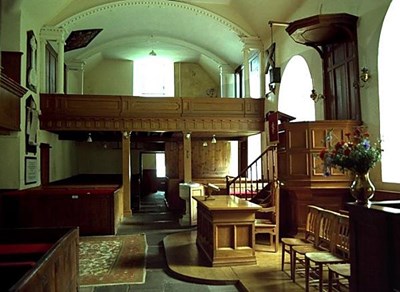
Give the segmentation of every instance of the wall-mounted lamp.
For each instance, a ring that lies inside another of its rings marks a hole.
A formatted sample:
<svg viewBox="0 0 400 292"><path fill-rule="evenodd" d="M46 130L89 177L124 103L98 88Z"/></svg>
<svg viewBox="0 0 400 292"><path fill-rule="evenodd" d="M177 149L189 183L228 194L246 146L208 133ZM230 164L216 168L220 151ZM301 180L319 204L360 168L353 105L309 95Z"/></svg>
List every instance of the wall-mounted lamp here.
<svg viewBox="0 0 400 292"><path fill-rule="evenodd" d="M319 100L323 99L321 100L325 99L325 96L321 94L318 94L315 89L312 89L310 96L310 97L316 104Z"/></svg>
<svg viewBox="0 0 400 292"><path fill-rule="evenodd" d="M130 132L125 131L123 132L123 136L125 139L129 139L130 137Z"/></svg>
<svg viewBox="0 0 400 292"><path fill-rule="evenodd" d="M92 143L93 141L91 135L91 133L88 133L88 136L86 141L89 143Z"/></svg>
<svg viewBox="0 0 400 292"><path fill-rule="evenodd" d="M189 132L185 134L185 138L188 139L190 139L191 135L191 133Z"/></svg>
<svg viewBox="0 0 400 292"><path fill-rule="evenodd" d="M364 66L361 70L360 76L360 80L365 83L369 80L371 76L370 77L369 69L365 67Z"/></svg>
<svg viewBox="0 0 400 292"><path fill-rule="evenodd" d="M217 142L215 135L214 134L211 140L211 143L214 144L218 143Z"/></svg>
<svg viewBox="0 0 400 292"><path fill-rule="evenodd" d="M355 81L353 85L355 87L363 88L369 80L371 77L371 75L368 68L364 67L362 69L361 67L360 75L359 77L360 81Z"/></svg>

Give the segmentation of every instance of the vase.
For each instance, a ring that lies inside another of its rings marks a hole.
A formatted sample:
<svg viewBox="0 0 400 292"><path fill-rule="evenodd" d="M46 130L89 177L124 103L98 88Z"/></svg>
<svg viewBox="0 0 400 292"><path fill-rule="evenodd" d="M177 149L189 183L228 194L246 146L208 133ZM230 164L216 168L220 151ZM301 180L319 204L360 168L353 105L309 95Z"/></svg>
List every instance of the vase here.
<svg viewBox="0 0 400 292"><path fill-rule="evenodd" d="M356 204L365 205L369 205L370 203L370 199L374 196L375 188L370 179L369 175L369 171L365 173L355 173L354 181L352 183L350 187L350 190L351 194L356 201Z"/></svg>

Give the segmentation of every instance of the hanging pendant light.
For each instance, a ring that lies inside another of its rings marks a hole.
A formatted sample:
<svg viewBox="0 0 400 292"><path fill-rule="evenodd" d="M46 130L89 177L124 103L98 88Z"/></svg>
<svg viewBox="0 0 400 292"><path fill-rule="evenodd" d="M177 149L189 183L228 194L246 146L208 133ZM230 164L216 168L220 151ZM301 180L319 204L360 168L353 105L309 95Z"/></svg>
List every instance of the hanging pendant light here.
<svg viewBox="0 0 400 292"><path fill-rule="evenodd" d="M91 135L91 133L88 133L88 136L86 141L89 143L92 143L93 141Z"/></svg>

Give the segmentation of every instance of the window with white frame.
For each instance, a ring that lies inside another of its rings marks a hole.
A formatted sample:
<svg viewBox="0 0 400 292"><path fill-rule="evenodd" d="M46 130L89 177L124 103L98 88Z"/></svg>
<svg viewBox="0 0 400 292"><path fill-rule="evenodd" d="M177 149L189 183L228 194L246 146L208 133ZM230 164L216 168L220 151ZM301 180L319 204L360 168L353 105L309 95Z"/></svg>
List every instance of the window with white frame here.
<svg viewBox="0 0 400 292"><path fill-rule="evenodd" d="M257 55L250 60L249 64L250 70L250 74L249 78L250 82L250 97L255 98L259 98L261 97L260 90L260 67L259 56Z"/></svg>
<svg viewBox="0 0 400 292"><path fill-rule="evenodd" d="M379 100L380 122L380 133L382 140L382 148L383 148L381 164L382 170L382 181L389 183L400 183L400 176L398 173L398 148L400 144L400 135L393 129L395 120L398 113L398 103L396 95L398 91L397 80L397 75L394 73L393 68L399 68L400 64L400 59L398 56L398 48L397 41L395 36L397 32L396 29L400 24L400 1L392 1L386 14L382 27L380 36L378 56L379 86Z"/></svg>

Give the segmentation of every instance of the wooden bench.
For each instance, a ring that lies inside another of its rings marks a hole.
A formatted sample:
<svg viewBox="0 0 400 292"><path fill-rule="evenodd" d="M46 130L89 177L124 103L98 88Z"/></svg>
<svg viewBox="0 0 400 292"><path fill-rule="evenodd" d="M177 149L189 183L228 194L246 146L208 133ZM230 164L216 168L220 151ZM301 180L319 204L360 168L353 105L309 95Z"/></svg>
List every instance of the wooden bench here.
<svg viewBox="0 0 400 292"><path fill-rule="evenodd" d="M0 283L0 291L77 291L78 287L79 241L79 233L77 228L68 229L62 228L43 229L33 228L27 229L0 229L0 272L2 276Z"/></svg>

